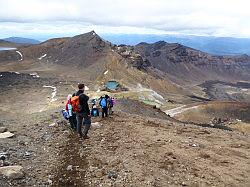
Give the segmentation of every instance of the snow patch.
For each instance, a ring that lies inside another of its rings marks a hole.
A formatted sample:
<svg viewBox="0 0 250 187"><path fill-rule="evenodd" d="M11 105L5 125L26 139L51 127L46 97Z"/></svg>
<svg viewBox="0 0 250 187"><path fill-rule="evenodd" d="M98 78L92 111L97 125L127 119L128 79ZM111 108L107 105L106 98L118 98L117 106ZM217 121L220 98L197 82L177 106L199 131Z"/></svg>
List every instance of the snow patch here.
<svg viewBox="0 0 250 187"><path fill-rule="evenodd" d="M159 94L155 91L151 89L145 88L143 88L141 84L138 84L136 90L139 92L150 92L149 99L154 101L160 104L162 104L166 101L165 100L163 96Z"/></svg>
<svg viewBox="0 0 250 187"><path fill-rule="evenodd" d="M95 32L92 33L94 37L96 34Z"/></svg>
<svg viewBox="0 0 250 187"><path fill-rule="evenodd" d="M39 78L41 76L37 75L39 74L35 72L30 74L33 78Z"/></svg>
<svg viewBox="0 0 250 187"><path fill-rule="evenodd" d="M22 61L23 60L23 56L21 52L20 51L16 51L16 53L18 53L21 57L21 59L17 61Z"/></svg>
<svg viewBox="0 0 250 187"><path fill-rule="evenodd" d="M2 73L0 76L1 77L3 77Z"/></svg>
<svg viewBox="0 0 250 187"><path fill-rule="evenodd" d="M108 70L104 72L104 74L105 76L108 72Z"/></svg>
<svg viewBox="0 0 250 187"><path fill-rule="evenodd" d="M14 73L19 75L21 73L17 72L14 72Z"/></svg>
<svg viewBox="0 0 250 187"><path fill-rule="evenodd" d="M170 115L170 117L174 117L176 115L184 112L190 110L198 108L200 106L195 106L187 108L186 107L185 109L186 105L182 105L182 106L168 110L164 111L166 114Z"/></svg>
<svg viewBox="0 0 250 187"><path fill-rule="evenodd" d="M52 88L53 90L50 102L53 102L57 100L55 97L57 92L57 88L53 86L47 86L45 85L42 87L47 88Z"/></svg>
<svg viewBox="0 0 250 187"><path fill-rule="evenodd" d="M48 55L46 54L43 55L37 59L41 60Z"/></svg>

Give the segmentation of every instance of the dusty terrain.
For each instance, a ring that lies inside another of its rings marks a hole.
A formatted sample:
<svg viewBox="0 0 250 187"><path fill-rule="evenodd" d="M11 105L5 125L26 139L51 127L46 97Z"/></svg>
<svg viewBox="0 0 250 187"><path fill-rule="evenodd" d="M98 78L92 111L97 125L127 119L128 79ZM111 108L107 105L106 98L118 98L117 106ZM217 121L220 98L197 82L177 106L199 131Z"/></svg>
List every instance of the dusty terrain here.
<svg viewBox="0 0 250 187"><path fill-rule="evenodd" d="M29 119L20 121L18 125L14 126L20 118L13 118L13 125L9 124L8 128L16 134L14 138L1 141L1 150L6 151L10 155L9 162L18 164L24 166L25 176L22 180L15 180L1 179L1 186L44 186L48 185L57 186L178 186L182 185L195 186L247 186L250 184L249 177L249 134L243 134L236 131L228 131L211 128L207 128L186 124L182 124L167 120L161 120L117 111L109 118L103 120L99 119L94 119L94 123L90 132L90 139L83 141L78 138L76 134L69 129L69 125L60 118L58 112L53 109L42 114L29 116ZM151 113L155 113L154 108Z"/></svg>
<svg viewBox="0 0 250 187"><path fill-rule="evenodd" d="M217 81L200 84L202 80L191 82L193 77L189 77L188 84L184 86L179 86L187 81L178 77L173 77L177 71L172 74L154 67L151 62L136 53L131 46L115 46L103 41L93 32L70 38L53 39L38 45L22 47L17 49L22 55L22 61L20 54L15 51L0 52L0 130L13 132L13 137L0 139L0 155L6 156L3 165L16 165L24 167L19 176L8 177L0 174L0 186L132 186L250 186L250 181L249 92L249 82L223 82ZM64 106L67 95L76 91L78 82L84 82L87 87L86 94L93 98L97 98L106 93L118 99L113 114L107 119L94 118L88 141L79 139L76 133L70 129L67 121L63 120L60 111ZM203 65L198 63L201 59L193 61L187 66L182 62L178 64L175 59L191 59L199 52L179 46L172 55L176 56L169 65L173 65L169 70L179 65L181 70ZM127 90L123 91L106 92L102 90L103 84L110 80L116 80ZM234 58L225 58L226 62L235 64ZM206 54L202 53L202 58L208 59L213 58ZM249 73L242 69L244 78L248 77ZM228 119L225 124L223 120L218 123L218 118ZM169 45L164 44L162 50L168 49ZM236 57L247 61L248 57Z"/></svg>
<svg viewBox="0 0 250 187"><path fill-rule="evenodd" d="M27 75L12 73L4 73L5 79L2 83L1 98L1 125L6 127L16 135L8 139L1 139L0 150L8 155L7 162L11 165L21 165L25 174L21 179L13 179L1 178L0 182L1 186L182 186L250 186L249 176L250 140L249 134L240 132L236 129L231 131L214 128L207 128L187 123L181 123L169 117L159 110L140 102L129 99L119 99L113 115L103 120L99 118L94 119L89 140L80 140L75 132L70 129L68 123L60 117L59 110L63 107L66 94L75 90L71 87L74 83L66 83L56 79L34 78ZM41 87L45 84L57 86L56 100L51 103L53 89ZM16 96L15 105L8 104L8 96ZM29 93L29 96L21 97L25 92ZM15 86L10 86L10 80ZM28 101L33 101L29 105ZM35 86L30 87L33 83Z"/></svg>

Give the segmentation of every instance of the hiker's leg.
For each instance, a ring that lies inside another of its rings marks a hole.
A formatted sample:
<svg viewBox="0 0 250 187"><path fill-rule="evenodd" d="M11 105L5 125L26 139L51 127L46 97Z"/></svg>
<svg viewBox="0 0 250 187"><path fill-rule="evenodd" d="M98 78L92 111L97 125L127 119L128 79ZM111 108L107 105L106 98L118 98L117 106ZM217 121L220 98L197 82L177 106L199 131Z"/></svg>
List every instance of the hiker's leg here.
<svg viewBox="0 0 250 187"><path fill-rule="evenodd" d="M89 130L91 125L91 117L90 119L87 115L85 118L84 116L84 125L85 123L84 127L85 125L83 132L83 136L87 136Z"/></svg>
<svg viewBox="0 0 250 187"><path fill-rule="evenodd" d="M77 128L77 124L76 113L74 113L72 114L73 118L74 129L76 130Z"/></svg>
<svg viewBox="0 0 250 187"><path fill-rule="evenodd" d="M107 110L108 116L110 113L110 107L108 107Z"/></svg>
<svg viewBox="0 0 250 187"><path fill-rule="evenodd" d="M69 118L69 122L72 129L74 129L74 119L73 118L75 117L71 116Z"/></svg>
<svg viewBox="0 0 250 187"><path fill-rule="evenodd" d="M105 107L105 117L108 117L108 109L109 108Z"/></svg>
<svg viewBox="0 0 250 187"><path fill-rule="evenodd" d="M77 118L77 132L78 132L81 137L82 135L82 131L81 127L82 129L83 116L81 114L77 113L76 116L77 116L76 120Z"/></svg>
<svg viewBox="0 0 250 187"><path fill-rule="evenodd" d="M102 109L102 118L104 118L104 113L105 109L103 107Z"/></svg>

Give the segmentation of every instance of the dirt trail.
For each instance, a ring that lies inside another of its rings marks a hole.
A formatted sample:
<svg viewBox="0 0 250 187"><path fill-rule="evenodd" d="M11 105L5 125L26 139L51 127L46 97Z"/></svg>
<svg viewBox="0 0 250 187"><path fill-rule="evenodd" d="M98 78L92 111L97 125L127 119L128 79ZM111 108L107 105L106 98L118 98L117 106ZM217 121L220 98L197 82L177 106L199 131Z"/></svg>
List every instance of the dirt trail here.
<svg viewBox="0 0 250 187"><path fill-rule="evenodd" d="M249 163L250 155L249 147L250 139L248 135L243 135L237 132L228 131L180 124L166 120L161 120L154 118L147 118L140 116L120 112L115 114L111 117L100 121L100 127L92 129L89 134L91 138L80 143L75 143L75 139L71 137L66 145L66 150L73 146L77 149L69 150L66 156L62 154L62 161L68 160L58 168L59 176L65 176L66 181L62 183L55 181L54 186L62 186L74 183L67 183L67 181L76 181L76 186L160 186L178 186L182 185L195 186L250 186L250 167ZM64 168L69 164L73 165L73 171L68 171ZM71 161L68 155L76 161ZM81 160L79 155L84 156ZM60 177L54 178L59 179Z"/></svg>
<svg viewBox="0 0 250 187"><path fill-rule="evenodd" d="M60 155L58 164L55 169L55 171L51 180L52 181L52 185L50 186L86 186L84 180L86 169L88 165L86 158L86 156L82 150L87 148L83 143L78 137L76 133L70 133L67 138L67 142L63 145L60 146L62 146L60 151L59 154Z"/></svg>

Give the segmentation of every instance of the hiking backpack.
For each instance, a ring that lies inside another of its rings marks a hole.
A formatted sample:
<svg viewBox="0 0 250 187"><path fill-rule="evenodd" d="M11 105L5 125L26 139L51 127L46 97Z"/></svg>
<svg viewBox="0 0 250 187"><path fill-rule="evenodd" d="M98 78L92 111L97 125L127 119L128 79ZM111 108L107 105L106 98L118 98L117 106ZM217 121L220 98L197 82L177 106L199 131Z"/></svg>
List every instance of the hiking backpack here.
<svg viewBox="0 0 250 187"><path fill-rule="evenodd" d="M70 117L68 112L64 109L63 110L62 108L61 113L64 118L64 119L68 120L69 118Z"/></svg>
<svg viewBox="0 0 250 187"><path fill-rule="evenodd" d="M79 98L80 94L79 96L73 96L70 101L71 101L72 108L73 112L79 112L80 110L80 105Z"/></svg>
<svg viewBox="0 0 250 187"><path fill-rule="evenodd" d="M100 103L101 107L104 108L102 107L107 107L107 102L106 98L102 98L101 102Z"/></svg>
<svg viewBox="0 0 250 187"><path fill-rule="evenodd" d="M97 109L92 109L92 115L93 117L97 117L98 116L98 112Z"/></svg>

